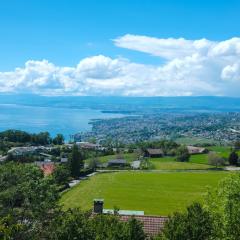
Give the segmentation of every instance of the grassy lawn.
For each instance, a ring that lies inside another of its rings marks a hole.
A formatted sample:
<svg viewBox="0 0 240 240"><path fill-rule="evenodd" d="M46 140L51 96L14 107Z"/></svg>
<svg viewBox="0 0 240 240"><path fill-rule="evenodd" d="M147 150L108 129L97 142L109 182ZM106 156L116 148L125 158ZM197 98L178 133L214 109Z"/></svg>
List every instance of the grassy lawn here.
<svg viewBox="0 0 240 240"><path fill-rule="evenodd" d="M201 154L203 155L192 155L189 162L176 162L174 157L153 158L149 160L153 164L153 169L160 170L200 170L212 168L213 166L206 164L208 163L206 154Z"/></svg>
<svg viewBox="0 0 240 240"><path fill-rule="evenodd" d="M208 164L208 154L198 154L194 155L191 155L190 160L189 162L193 163L202 164Z"/></svg>
<svg viewBox="0 0 240 240"><path fill-rule="evenodd" d="M109 161L110 160L116 159L118 157L117 153L116 155L112 155L102 156L98 158L101 163L105 163ZM132 153L126 153L122 154L123 160L124 158L127 162L131 162L135 160L136 160L136 154ZM90 160L88 159L84 160L87 162Z"/></svg>
<svg viewBox="0 0 240 240"><path fill-rule="evenodd" d="M223 157L228 158L231 151L231 148L230 147L218 146L211 146L213 147L209 147L208 149L215 152L221 156ZM239 155L239 150L238 153Z"/></svg>
<svg viewBox="0 0 240 240"><path fill-rule="evenodd" d="M103 198L105 201L104 208L113 208L115 205L121 209L130 210L141 210L145 211L145 214L160 215L167 215L175 211L184 209L188 205L194 201L198 200L201 201L208 187L215 187L220 180L229 174L225 172L205 172L197 173L182 172L174 173L132 172L122 172L98 174L87 180L82 181L82 182L62 195L61 202L66 208L75 207L79 207L82 209L87 210L92 208L92 203L94 198Z"/></svg>
<svg viewBox="0 0 240 240"><path fill-rule="evenodd" d="M178 138L174 140L176 142L180 144L190 145L199 144L205 144L203 143L207 144L205 143L209 144L213 144L216 142L213 140L204 138L192 137L180 137L182 138Z"/></svg>

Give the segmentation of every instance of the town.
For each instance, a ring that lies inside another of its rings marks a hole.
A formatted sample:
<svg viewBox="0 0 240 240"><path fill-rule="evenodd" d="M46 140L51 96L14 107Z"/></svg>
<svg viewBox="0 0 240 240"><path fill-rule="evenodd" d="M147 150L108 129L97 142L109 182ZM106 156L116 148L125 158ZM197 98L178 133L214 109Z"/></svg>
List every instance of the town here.
<svg viewBox="0 0 240 240"><path fill-rule="evenodd" d="M118 144L129 144L144 141L162 140L167 139L175 141L188 138L202 139L201 143L207 143L223 145L227 145L234 141L240 139L240 113L236 112L228 113L220 112L222 113L169 113L153 114L133 116L103 120L96 120L91 122L92 126L92 130L89 132L76 134L73 138L77 141L86 141L92 138L97 140L97 142L104 143L108 141Z"/></svg>

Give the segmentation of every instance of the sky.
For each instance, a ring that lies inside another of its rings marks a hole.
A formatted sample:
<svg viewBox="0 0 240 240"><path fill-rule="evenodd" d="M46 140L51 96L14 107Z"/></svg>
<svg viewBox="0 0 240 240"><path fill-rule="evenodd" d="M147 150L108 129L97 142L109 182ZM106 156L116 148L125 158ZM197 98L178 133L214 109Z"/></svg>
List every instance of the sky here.
<svg viewBox="0 0 240 240"><path fill-rule="evenodd" d="M0 8L0 93L32 93L42 95L76 95L157 96L231 96L240 97L240 30L239 26L240 18L240 0L234 0L140 0L43 0L39 1L31 0L1 0Z"/></svg>

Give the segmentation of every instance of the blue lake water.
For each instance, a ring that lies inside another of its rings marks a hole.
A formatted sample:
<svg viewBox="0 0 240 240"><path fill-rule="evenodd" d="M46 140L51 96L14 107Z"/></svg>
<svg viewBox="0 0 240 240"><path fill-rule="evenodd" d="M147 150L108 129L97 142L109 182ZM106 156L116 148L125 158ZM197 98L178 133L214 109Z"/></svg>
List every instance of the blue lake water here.
<svg viewBox="0 0 240 240"><path fill-rule="evenodd" d="M99 110L87 109L58 108L52 107L35 107L19 105L11 104L0 104L0 131L8 129L15 129L27 131L33 133L37 133L43 131L47 131L53 136L58 133L62 133L66 139L69 139L69 136L76 133L91 130L91 126L89 123L90 120L95 119L101 119L121 117L125 116L121 114L107 113L103 113Z"/></svg>

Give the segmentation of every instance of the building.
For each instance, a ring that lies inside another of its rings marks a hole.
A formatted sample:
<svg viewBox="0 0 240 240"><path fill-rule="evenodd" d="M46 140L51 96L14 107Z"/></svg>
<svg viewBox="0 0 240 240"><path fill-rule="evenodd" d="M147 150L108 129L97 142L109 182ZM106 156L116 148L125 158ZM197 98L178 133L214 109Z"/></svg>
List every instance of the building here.
<svg viewBox="0 0 240 240"><path fill-rule="evenodd" d="M144 211L140 211L122 210L117 211L110 209L104 209L103 207L104 203L104 199L95 199L94 202L93 210L93 214L118 214L119 216L120 221L126 222L133 217L139 221L142 222L144 231L149 237L158 235L164 227L164 223L166 222L168 218L166 217L160 216L156 216L144 215Z"/></svg>
<svg viewBox="0 0 240 240"><path fill-rule="evenodd" d="M149 148L145 150L145 154L144 155L145 157L149 157L154 158L161 157L165 154L164 153L162 149L155 149Z"/></svg>
<svg viewBox="0 0 240 240"><path fill-rule="evenodd" d="M201 147L187 146L187 149L190 155L191 153L191 155L194 154L201 154L206 153L209 151L205 148Z"/></svg>
<svg viewBox="0 0 240 240"><path fill-rule="evenodd" d="M52 174L55 169L55 163L50 161L36 161L35 164L40 167L40 168L46 176Z"/></svg>
<svg viewBox="0 0 240 240"><path fill-rule="evenodd" d="M80 147L80 148L87 149L96 150L100 150L102 149L101 145L88 142L76 142L76 145Z"/></svg>
<svg viewBox="0 0 240 240"><path fill-rule="evenodd" d="M125 167L127 165L127 161L123 159L112 159L114 160L109 160L107 164L107 167Z"/></svg>
<svg viewBox="0 0 240 240"><path fill-rule="evenodd" d="M8 154L10 154L14 156L23 156L31 154L34 154L37 150L39 148L32 146L28 146L30 147L17 147L11 148L8 152Z"/></svg>
<svg viewBox="0 0 240 240"><path fill-rule="evenodd" d="M60 161L62 163L68 163L68 158L64 157L62 157Z"/></svg>

